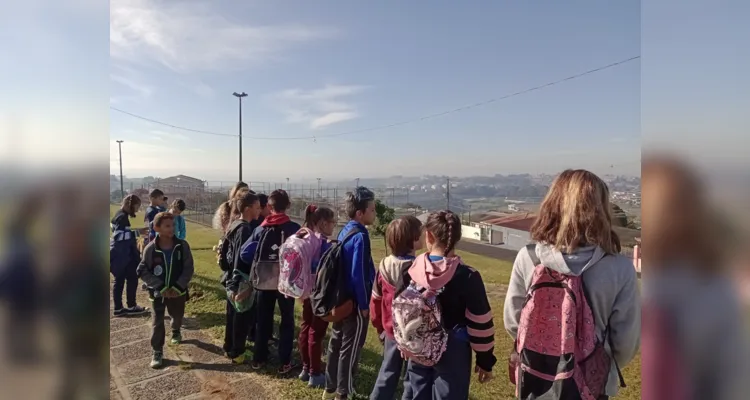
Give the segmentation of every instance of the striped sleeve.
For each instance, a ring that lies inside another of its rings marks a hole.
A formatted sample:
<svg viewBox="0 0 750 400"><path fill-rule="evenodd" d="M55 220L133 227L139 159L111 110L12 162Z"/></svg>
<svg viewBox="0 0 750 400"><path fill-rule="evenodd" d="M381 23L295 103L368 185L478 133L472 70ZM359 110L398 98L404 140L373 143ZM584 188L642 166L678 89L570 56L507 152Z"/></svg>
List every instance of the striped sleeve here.
<svg viewBox="0 0 750 400"><path fill-rule="evenodd" d="M486 371L491 371L497 360L493 353L494 349L494 340L495 330L492 312L486 293L485 287L478 271L472 270L468 280L466 310L465 314L467 322L467 329L471 346L476 354L476 362L477 366Z"/></svg>

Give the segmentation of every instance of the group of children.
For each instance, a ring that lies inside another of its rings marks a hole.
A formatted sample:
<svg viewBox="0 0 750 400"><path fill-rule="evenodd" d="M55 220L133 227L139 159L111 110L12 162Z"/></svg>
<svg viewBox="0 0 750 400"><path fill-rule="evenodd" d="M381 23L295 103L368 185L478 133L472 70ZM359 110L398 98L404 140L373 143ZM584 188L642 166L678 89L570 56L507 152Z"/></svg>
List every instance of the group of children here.
<svg viewBox="0 0 750 400"><path fill-rule="evenodd" d="M286 215L292 201L284 190L276 190L268 196L254 193L242 181L230 192L230 199L217 210L214 223L224 234L217 249L222 285L227 294L225 352L231 362L262 369L268 360L276 304L281 312L278 340L279 374L291 372L295 324L294 308L297 298L303 303L298 346L302 364L301 379L311 387L324 389L323 399L346 399L355 395L354 382L370 322L383 345L383 360L370 399L394 399L402 374L405 400L468 398L472 371L480 384L493 379L495 325L481 275L454 253L463 233L459 216L447 210L430 213L425 223L412 216L398 218L387 226L386 239L390 254L374 267L367 227L376 221L374 193L362 186L346 196L345 211L350 220L332 241L337 219L333 210L309 205L303 227ZM603 180L585 170L565 171L553 183L531 231L534 242L517 253L504 305L504 328L516 340L507 368L518 398L580 398L605 399L617 393L618 382L624 385L619 369L632 359L639 348L640 320L637 279L628 258L619 255L620 241L612 229L608 190ZM128 195L113 220L112 272L115 276L114 295L116 316L144 311L135 302L135 285L139 276L146 283L153 304L152 367L161 367L165 337L164 310L172 316L172 343L179 343L188 285L193 274L193 260L182 230L176 228L185 204L178 199L167 213L163 193L154 189L147 214L148 228L131 230L128 220L141 207L139 198ZM337 283L346 300L337 304L336 312L321 312L320 279L332 270L334 262L338 268ZM315 246L303 269L290 278L288 245L303 239ZM286 286L291 278L300 283L317 276L314 288L294 293ZM136 236L150 233L149 241L141 255L136 248ZM331 324L325 370L321 364L323 340ZM124 283L128 283L127 309L121 305ZM253 342L252 353L246 347L247 342Z"/></svg>
<svg viewBox="0 0 750 400"><path fill-rule="evenodd" d="M167 198L161 190L155 189L149 193L150 205L146 209L145 227L138 229L131 229L130 219L135 217L141 206L141 198L132 194L125 197L120 208L111 220L112 238L110 244L110 269L114 279L113 290L114 316L118 317L148 313L150 309L137 305L136 298L139 277L144 283L143 288L148 291L153 313L151 343L153 354L150 366L157 369L163 365L163 348L165 340L165 310L171 318L171 344L178 344L182 341L181 328L186 302L189 296L188 287L194 273L193 258L186 238L186 226L184 218L181 214L187 206L182 199L175 199L167 211ZM122 305L122 294L126 287L127 308ZM138 242L142 236L141 247Z"/></svg>
<svg viewBox="0 0 750 400"><path fill-rule="evenodd" d="M414 216L398 218L388 226L386 237L391 253L376 269L372 257L367 227L376 221L374 193L363 186L347 196L345 207L349 221L336 238L341 244L341 262L345 272L344 285L353 306L349 313L332 321L316 314L310 296L302 296L302 319L297 341L303 369L299 377L311 387L324 388L323 399L346 399L355 394L354 382L370 321L376 329L384 346L384 358L376 384L371 394L371 399L394 399L405 360L395 338L391 307L395 297L412 285L444 294L437 297L442 309L443 326L447 332L447 342L440 362L428 366L408 361L404 387L404 399L461 398L467 397L472 370L478 373L480 382L489 381L495 363L492 315L481 277L477 271L463 264L453 250L461 237L460 218L448 211L432 213L424 226ZM288 194L283 190L276 190L267 197L267 204L240 182L230 193L230 200L216 211L215 224L225 233L217 249L219 264L224 272L221 281L227 291L226 334L223 348L232 363L249 363L255 370L263 368L269 358L269 342L272 338L274 309L277 303L280 311L278 346L279 374L285 374L294 368L292 362L295 298L279 291L280 248L291 237L315 239L316 248L305 273L315 275L321 260L330 246L337 219L333 210L312 205L307 207L304 227L292 221L286 213L291 204ZM330 323L331 332L324 371L321 364L323 340ZM471 369L472 348L476 354L476 367ZM246 350L246 339L253 342L253 352ZM424 243L428 253L417 256Z"/></svg>

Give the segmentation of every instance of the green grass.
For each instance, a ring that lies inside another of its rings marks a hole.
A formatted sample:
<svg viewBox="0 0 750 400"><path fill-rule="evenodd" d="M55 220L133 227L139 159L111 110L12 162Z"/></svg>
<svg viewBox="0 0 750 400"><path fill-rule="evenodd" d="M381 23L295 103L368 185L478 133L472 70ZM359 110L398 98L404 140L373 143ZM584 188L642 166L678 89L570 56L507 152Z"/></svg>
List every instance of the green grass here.
<svg viewBox="0 0 750 400"><path fill-rule="evenodd" d="M202 329L206 330L216 340L216 344L220 345L224 335L225 313L225 293L218 283L220 271L216 263L215 253L210 248L217 243L219 236L217 232L209 228L188 222L187 227L187 239L193 251L195 262L195 275L190 286L191 297L186 312L197 319ZM504 299L505 287L508 283L512 266L509 262L501 261L469 253L459 252L464 262L480 271L483 278L491 305L495 313L495 323L497 327L495 353L499 361L494 369L495 379L486 384L479 384L474 378L469 398L479 400L513 399L514 388L507 379L507 357L513 344L511 338L502 327L502 311ZM369 395L377 376L382 360L382 348L374 328L370 327L361 360L359 375L355 383L355 389L358 393ZM279 393L279 397L285 399L319 399L322 391L309 389L295 377L279 378L275 375L275 365L269 365L266 371L260 371L260 381L270 393ZM617 399L640 399L640 359L638 358L623 370L628 387L620 392ZM372 242L373 259L377 262L386 255L382 238L374 238ZM296 319L301 320L301 304L296 305ZM117 209L113 205L112 214Z"/></svg>

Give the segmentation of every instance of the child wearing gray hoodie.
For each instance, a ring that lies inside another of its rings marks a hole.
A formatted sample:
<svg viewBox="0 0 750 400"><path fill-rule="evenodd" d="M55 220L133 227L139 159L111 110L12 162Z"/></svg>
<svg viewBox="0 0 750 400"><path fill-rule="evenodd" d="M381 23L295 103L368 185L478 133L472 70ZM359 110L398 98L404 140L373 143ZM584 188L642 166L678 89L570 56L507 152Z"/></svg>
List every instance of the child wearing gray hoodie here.
<svg viewBox="0 0 750 400"><path fill-rule="evenodd" d="M539 214L531 230L532 240L537 242L536 247L526 247L519 251L514 263L504 306L504 328L514 339L518 338L520 316L525 304L536 266L529 252L531 248L540 262L549 269L568 276L580 276L584 284L587 300L592 310L595 323L595 332L599 341L603 341L605 350L612 359L609 375L602 398L616 395L618 390L618 366L623 367L633 359L639 349L641 324L641 303L636 273L631 259L620 254L620 241L612 230L608 189L603 181L592 173L584 170L566 170L556 178L540 208ZM555 395L543 388L524 388L535 393L535 399L552 399ZM608 326L609 334L605 341L605 331Z"/></svg>

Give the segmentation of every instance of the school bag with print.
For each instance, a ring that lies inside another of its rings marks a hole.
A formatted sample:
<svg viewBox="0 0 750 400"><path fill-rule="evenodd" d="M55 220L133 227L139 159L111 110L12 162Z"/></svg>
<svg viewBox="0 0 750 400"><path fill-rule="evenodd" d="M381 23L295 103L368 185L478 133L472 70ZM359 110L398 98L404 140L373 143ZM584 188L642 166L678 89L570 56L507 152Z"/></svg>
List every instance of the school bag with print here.
<svg viewBox="0 0 750 400"><path fill-rule="evenodd" d="M441 308L438 297L444 289L440 288L437 292L420 287L416 282L412 281L404 290L393 299L392 305L393 327L394 338L400 351L409 359L425 366L433 366L439 362L447 346L448 335L442 324Z"/></svg>
<svg viewBox="0 0 750 400"><path fill-rule="evenodd" d="M511 367L515 370L516 394L518 399L596 400L604 394L609 375L612 359L605 349L603 341L596 337L594 316L581 276L565 275L544 266L536 255L536 245L527 245L528 252L535 266L532 279L521 314ZM603 336L612 346L608 325ZM622 388L626 384L615 362Z"/></svg>
<svg viewBox="0 0 750 400"><path fill-rule="evenodd" d="M311 304L314 315L328 322L338 322L350 315L354 309L354 304L347 286L349 266L344 264L343 249L344 244L360 231L356 228L350 230L343 240L331 242L331 246L323 253L316 275L315 284L310 297Z"/></svg>
<svg viewBox="0 0 750 400"><path fill-rule="evenodd" d="M315 277L311 270L312 262L319 252L323 243L321 237L315 234L310 230L306 228L302 228L295 235L291 236L283 243L279 252L280 263L280 273L278 287L279 292L289 297L300 299L305 299L309 297L313 287Z"/></svg>
<svg viewBox="0 0 750 400"><path fill-rule="evenodd" d="M251 274L253 287L257 290L278 290L280 271L280 264L279 251L284 240L284 232L280 225L266 226L260 235L257 251L255 251Z"/></svg>

